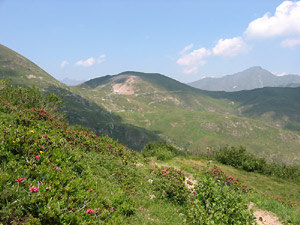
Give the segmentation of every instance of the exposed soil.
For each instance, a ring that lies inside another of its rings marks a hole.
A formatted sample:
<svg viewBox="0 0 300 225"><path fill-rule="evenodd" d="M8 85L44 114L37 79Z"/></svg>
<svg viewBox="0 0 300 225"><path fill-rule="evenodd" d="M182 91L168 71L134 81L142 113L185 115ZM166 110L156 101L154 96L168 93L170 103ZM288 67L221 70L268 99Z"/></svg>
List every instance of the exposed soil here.
<svg viewBox="0 0 300 225"><path fill-rule="evenodd" d="M113 90L114 93L117 94L129 95L133 95L135 92L134 84L138 81L139 78L134 76L130 76L124 83L117 83L112 86Z"/></svg>
<svg viewBox="0 0 300 225"><path fill-rule="evenodd" d="M279 220L279 218L273 213L265 210L255 209L254 210L254 216L256 217L256 221L258 225L283 225ZM252 209L255 205L254 203L250 202L249 209Z"/></svg>

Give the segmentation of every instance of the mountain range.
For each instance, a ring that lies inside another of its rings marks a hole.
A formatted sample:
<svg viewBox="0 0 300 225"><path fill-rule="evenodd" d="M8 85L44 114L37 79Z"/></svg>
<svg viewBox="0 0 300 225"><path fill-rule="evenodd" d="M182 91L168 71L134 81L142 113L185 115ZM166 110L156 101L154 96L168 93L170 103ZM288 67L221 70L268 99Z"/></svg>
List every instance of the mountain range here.
<svg viewBox="0 0 300 225"><path fill-rule="evenodd" d="M66 114L66 119L71 123L85 126L93 130L99 135L107 135L114 138L136 150L140 150L149 141L164 139L182 149L197 155L202 153L209 149L227 145L244 145L251 151L262 156L291 163L300 164L300 120L299 116L300 106L298 99L300 99L300 88L282 87L265 88L232 92L217 92L201 90L179 82L173 79L158 73L144 73L129 71L114 75L109 75L93 79L76 86L68 86L61 83L24 57L4 46L0 46L0 79L10 79L13 85L36 86L44 93L53 92L64 97L64 110Z"/></svg>
<svg viewBox="0 0 300 225"><path fill-rule="evenodd" d="M300 76L296 75L288 74L290 75L277 76L266 70L261 67L257 66L258 67L252 67L241 72L236 73L231 75L227 75L219 78L207 77L201 79L197 81L189 83L187 84L193 87L205 90L214 91L225 91L229 92L245 90L249 90L258 88L269 87L300 87Z"/></svg>

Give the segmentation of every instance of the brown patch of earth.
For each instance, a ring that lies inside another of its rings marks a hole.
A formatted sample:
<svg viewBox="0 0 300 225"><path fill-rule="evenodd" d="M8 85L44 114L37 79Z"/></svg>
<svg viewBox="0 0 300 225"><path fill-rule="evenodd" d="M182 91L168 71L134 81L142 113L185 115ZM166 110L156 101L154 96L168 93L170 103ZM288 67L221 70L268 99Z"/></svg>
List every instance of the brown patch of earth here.
<svg viewBox="0 0 300 225"><path fill-rule="evenodd" d="M273 213L265 210L255 209L254 210L254 216L256 217L256 221L258 225L282 225L284 224L280 222L278 217ZM255 205L254 203L250 202L249 207L249 209L252 209Z"/></svg>

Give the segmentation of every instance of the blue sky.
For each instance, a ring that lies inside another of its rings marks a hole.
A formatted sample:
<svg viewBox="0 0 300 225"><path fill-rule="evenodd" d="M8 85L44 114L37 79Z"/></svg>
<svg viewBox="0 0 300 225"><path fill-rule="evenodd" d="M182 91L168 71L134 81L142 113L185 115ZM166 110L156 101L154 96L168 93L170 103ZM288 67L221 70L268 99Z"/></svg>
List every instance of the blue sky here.
<svg viewBox="0 0 300 225"><path fill-rule="evenodd" d="M114 74L128 70L161 73L183 82L188 82L197 80L204 76L220 76L237 72L252 66L260 66L272 72L280 74L285 73L300 74L300 1L284 1L272 0L268 1L254 0L245 1L235 0L213 0L209 1L189 0L116 0L104 1L48 0L38 1L22 0L0 0L0 43L18 52L33 61L57 79L68 78L78 80L84 80L109 74Z"/></svg>

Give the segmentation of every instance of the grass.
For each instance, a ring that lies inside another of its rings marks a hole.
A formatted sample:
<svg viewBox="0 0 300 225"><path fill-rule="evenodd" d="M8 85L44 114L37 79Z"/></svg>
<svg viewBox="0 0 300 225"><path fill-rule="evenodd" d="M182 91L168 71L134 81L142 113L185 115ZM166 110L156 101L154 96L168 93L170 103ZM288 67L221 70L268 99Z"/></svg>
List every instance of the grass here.
<svg viewBox="0 0 300 225"><path fill-rule="evenodd" d="M178 157L174 159L166 162L165 162L164 166L173 166L178 168L182 168L187 171L191 174L196 174L203 169L205 169L208 165L211 167L215 165L219 167L228 175L238 178L243 185L247 185L252 191L248 197L249 201L251 201L257 204L257 208L264 209L272 212L279 216L280 219L286 223L296 224L300 224L300 185L291 181L268 176L262 175L252 172L248 172L236 169L230 166L227 166L214 161L209 163L209 160L201 159L193 157L191 158L186 158ZM296 207L289 207L281 204L276 200L274 196L280 197L278 199L283 199L292 202L296 202ZM270 195L267 198L267 192ZM262 196L263 193L266 196Z"/></svg>
<svg viewBox="0 0 300 225"><path fill-rule="evenodd" d="M196 89L159 74L150 74L134 72L125 72L119 75L122 79L116 82L124 82L128 73L138 77L138 81L133 86L135 90L135 95L117 95L112 92L112 79L118 79L118 75L94 79L76 87L67 87L56 80L36 65L17 53L1 45L0 50L0 78L10 78L13 85L33 86L39 87L42 92L53 92L64 95L66 104L64 109L66 117L71 124L79 124L90 128L99 135L107 135L138 151L142 149L149 141L164 139L183 149L188 149L196 155L206 150L207 147L217 148L227 144L236 146L243 145L256 154L266 157L270 160L279 159L290 164L300 164L299 150L300 146L300 137L298 133L286 131L275 126L279 120L288 119L286 126L297 130L298 122L293 123L297 118L298 100L299 93L298 89L265 89L246 92L225 93L221 92L209 92ZM269 104L272 99L273 95L277 96L274 104ZM273 119L273 113L268 111L279 111ZM239 111L244 116L255 118L256 120L240 116Z"/></svg>
<svg viewBox="0 0 300 225"><path fill-rule="evenodd" d="M36 89L27 89L7 86L0 90L0 127L3 132L0 135L0 190L1 194L0 209L0 222L6 224L11 223L24 224L115 224L120 223L133 224L183 224L188 222L190 218L200 216L199 211L190 211L189 199L195 196L187 188L184 183L184 176L182 172L171 168L162 169L154 166L137 153L107 137L98 137L88 129L72 127L59 119L61 115L56 109L59 103L54 96L41 97ZM221 217L211 218L203 218L211 222L222 219L253 221L249 211L245 211L245 198L237 191L232 190L226 187L234 196L238 196L242 201L234 203L234 198L224 192L227 200L221 201L223 207ZM204 176L202 180L213 187L211 193L217 197L222 187L212 180ZM229 218L225 212L229 210L229 204L235 207L242 206ZM201 216L210 216L210 211L201 209L201 205L197 205L197 209L201 211ZM204 224L199 221L195 224ZM212 206L211 210L216 210Z"/></svg>
<svg viewBox="0 0 300 225"><path fill-rule="evenodd" d="M266 157L270 160L281 160L290 164L300 164L298 134L294 132L283 130L277 127L269 125L264 122L236 115L237 107L231 104L232 99L225 100L219 96L215 96L209 97L207 93L180 85L173 80L168 79L161 75L155 74L150 74L128 73L131 74L136 74L139 78L133 87L136 91L134 95L113 94L111 87L112 83L108 78L102 83L93 86L93 88L83 85L71 88L71 90L102 107L114 112L123 119L125 123L144 128L159 135L180 148L187 149L197 155L202 152L205 152L207 147L217 148L226 144L238 146L243 145L252 152L261 156ZM167 84L157 81L160 79L166 79ZM172 92L176 88L177 92Z"/></svg>

